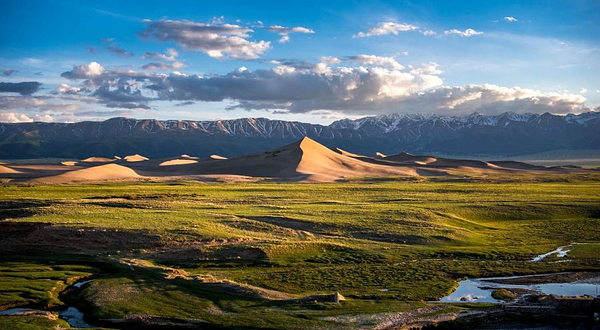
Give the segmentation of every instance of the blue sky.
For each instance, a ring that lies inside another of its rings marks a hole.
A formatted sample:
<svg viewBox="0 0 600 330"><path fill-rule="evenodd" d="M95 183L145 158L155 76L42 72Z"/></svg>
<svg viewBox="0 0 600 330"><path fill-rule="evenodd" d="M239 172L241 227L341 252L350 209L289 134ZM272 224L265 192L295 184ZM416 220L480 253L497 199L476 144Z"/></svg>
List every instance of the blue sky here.
<svg viewBox="0 0 600 330"><path fill-rule="evenodd" d="M587 111L600 106L600 8L599 1L364 1L170 1L19 1L2 1L0 11L0 121L68 121L97 120L117 116L144 118L206 120L245 117L262 117L323 123L346 117L352 118L387 113L432 112L451 115L462 115L477 112L496 114L504 111L565 113Z"/></svg>

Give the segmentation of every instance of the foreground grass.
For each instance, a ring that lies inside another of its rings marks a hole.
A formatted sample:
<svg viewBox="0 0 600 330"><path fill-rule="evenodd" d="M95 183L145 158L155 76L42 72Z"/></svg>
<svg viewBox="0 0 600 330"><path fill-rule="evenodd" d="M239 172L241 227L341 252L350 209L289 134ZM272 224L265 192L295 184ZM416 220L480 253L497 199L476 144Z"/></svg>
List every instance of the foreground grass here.
<svg viewBox="0 0 600 330"><path fill-rule="evenodd" d="M333 316L407 311L429 306L425 301L437 299L452 292L459 278L551 272L582 269L599 270L600 266L600 181L595 178L575 181L566 176L543 180L485 180L444 182L428 181L382 181L315 184L248 183L244 184L205 184L192 182L116 184L70 186L7 186L0 189L2 228L13 228L10 235L0 236L0 244L5 252L29 251L30 256L50 251L61 256L53 265L35 259L21 260L5 256L0 264L0 305L25 303L49 306L61 303L56 294L76 278L93 274L97 279L76 293L76 302L95 319L113 319L145 314L231 328L308 328L357 327L361 324L340 324L329 320ZM196 280L194 276L273 290L289 297L275 300L243 291L232 291L221 285ZM557 263L554 255L537 264L529 261L535 256L565 245L570 245L569 261ZM338 291L350 299L340 305L301 297ZM112 267L110 271L87 263L68 263L68 255L74 253L103 261ZM121 262L129 257L144 261L153 267L125 267ZM17 240L13 235L24 231L28 234ZM173 271L182 272L185 276L168 276Z"/></svg>

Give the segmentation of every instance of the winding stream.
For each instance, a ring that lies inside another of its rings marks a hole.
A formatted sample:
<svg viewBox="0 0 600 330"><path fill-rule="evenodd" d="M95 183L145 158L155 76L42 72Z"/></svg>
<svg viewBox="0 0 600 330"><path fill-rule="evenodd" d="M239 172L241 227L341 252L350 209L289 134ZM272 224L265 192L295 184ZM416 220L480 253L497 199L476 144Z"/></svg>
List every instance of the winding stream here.
<svg viewBox="0 0 600 330"><path fill-rule="evenodd" d="M64 310L58 311L59 318L65 320L71 327L78 328L95 328L83 320L84 314L75 307L69 306ZM41 309L21 308L14 308L0 311L0 315L27 315L33 313L49 313L49 311L39 310ZM93 280L83 280L73 284L73 287L79 288L85 284L90 282Z"/></svg>
<svg viewBox="0 0 600 330"><path fill-rule="evenodd" d="M595 278L573 282L534 284L512 284L498 283L493 281L501 280L532 277L544 275L514 276L486 278L479 278L467 279L459 282L458 288L451 294L441 299L440 302L465 302L498 303L503 302L494 298L490 295L494 289L507 288L524 289L550 295L550 294L572 296L590 295L595 296L600 293L600 274Z"/></svg>

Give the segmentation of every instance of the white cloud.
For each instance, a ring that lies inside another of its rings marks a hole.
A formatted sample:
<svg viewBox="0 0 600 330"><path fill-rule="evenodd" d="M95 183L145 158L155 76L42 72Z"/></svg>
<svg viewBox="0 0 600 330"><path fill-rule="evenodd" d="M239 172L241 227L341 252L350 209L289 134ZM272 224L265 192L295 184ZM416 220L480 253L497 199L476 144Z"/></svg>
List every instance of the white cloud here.
<svg viewBox="0 0 600 330"><path fill-rule="evenodd" d="M388 57L372 55L361 54L357 55L348 57L348 60L362 64L362 65L386 67L395 70L403 70L405 67L396 61L396 59L392 57Z"/></svg>
<svg viewBox="0 0 600 330"><path fill-rule="evenodd" d="M447 35L459 35L463 37L469 37L475 35L480 35L484 33L470 28L463 31L455 29L449 30L444 31L444 34Z"/></svg>
<svg viewBox="0 0 600 330"><path fill-rule="evenodd" d="M170 63L151 62L142 66L142 69L151 71L160 70L169 70L176 69L174 70L180 69L185 67L185 64L181 62L177 61Z"/></svg>
<svg viewBox="0 0 600 330"><path fill-rule="evenodd" d="M422 34L426 36L436 35L438 33L436 32L428 29L428 30L423 31Z"/></svg>
<svg viewBox="0 0 600 330"><path fill-rule="evenodd" d="M33 122L34 120L30 117L24 114L17 113L13 112L0 112L0 123L12 123L29 122Z"/></svg>
<svg viewBox="0 0 600 330"><path fill-rule="evenodd" d="M401 32L413 31L419 28L416 26L404 23L386 22L382 22L365 32L360 32L354 35L353 34L353 38L357 38L366 37L386 35L390 34L397 35Z"/></svg>
<svg viewBox="0 0 600 330"><path fill-rule="evenodd" d="M259 58L264 52L270 48L270 42L264 41L253 41L249 40L252 29L233 24L224 24L219 21L214 21L210 23L201 23L184 20L161 20L159 21L148 21L148 26L139 34L143 37L153 37L162 41L172 41L181 46L183 49L201 51L211 57L220 59L228 56L232 58L246 60Z"/></svg>
<svg viewBox="0 0 600 330"><path fill-rule="evenodd" d="M179 54L176 49L171 48L166 49L166 54L155 53L151 52L146 52L144 56L143 55L143 59L158 59L168 61L176 61Z"/></svg>
<svg viewBox="0 0 600 330"><path fill-rule="evenodd" d="M333 64L337 64L341 62L341 61L339 58L330 56L324 56L320 57L320 63Z"/></svg>
<svg viewBox="0 0 600 330"><path fill-rule="evenodd" d="M412 74L423 74L438 75L443 73L444 71L440 69L439 68L439 64L434 62L428 62L430 63L425 63L421 65L422 66L416 68L412 66L409 68L413 69L411 71Z"/></svg>
<svg viewBox="0 0 600 330"><path fill-rule="evenodd" d="M107 70L90 84L90 78L81 78L84 94L109 108L134 109L150 109L149 103L157 101L190 102L219 102L226 101L234 104L228 109L263 110L294 113L311 113L317 111L325 111L347 115L365 115L402 112L407 113L431 112L461 115L477 111L487 114L495 114L508 111L540 113L544 112L565 113L581 111L586 100L584 96L565 93L548 93L517 87L505 87L490 85L443 86L443 81L438 75L442 73L437 64L433 62L410 68L409 72L400 70L399 64L392 58L370 55L358 55L351 61L359 61L360 67L329 67L327 62L336 63L335 59L329 58L317 64L287 60L275 61L272 69L250 70L244 67L222 75L192 75L176 72L170 74L140 73L133 71L115 71Z"/></svg>
<svg viewBox="0 0 600 330"><path fill-rule="evenodd" d="M281 37L279 40L280 43L285 43L289 42L290 38L289 39L289 34L294 33L298 33L313 34L316 32L311 29L310 29L303 27L297 26L299 27L285 27L277 25L273 26L267 27L265 29L272 32L278 33Z"/></svg>
<svg viewBox="0 0 600 330"><path fill-rule="evenodd" d="M519 20L516 18L511 16L507 16L503 18L505 19L504 20L508 21L509 22L516 22Z"/></svg>
<svg viewBox="0 0 600 330"><path fill-rule="evenodd" d="M87 64L76 66L71 71L65 72L60 76L70 79L87 79L96 77L102 75L105 71L104 67L96 62L94 61Z"/></svg>
<svg viewBox="0 0 600 330"><path fill-rule="evenodd" d="M582 88L579 93L580 94L584 94L588 91L587 90L586 88Z"/></svg>

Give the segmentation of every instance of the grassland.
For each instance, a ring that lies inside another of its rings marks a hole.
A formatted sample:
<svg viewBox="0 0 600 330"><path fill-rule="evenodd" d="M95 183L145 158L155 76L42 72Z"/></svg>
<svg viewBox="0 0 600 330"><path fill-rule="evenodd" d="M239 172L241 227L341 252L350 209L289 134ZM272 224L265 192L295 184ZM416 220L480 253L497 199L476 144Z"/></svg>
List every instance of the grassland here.
<svg viewBox="0 0 600 330"><path fill-rule="evenodd" d="M593 176L578 178L557 175L549 180L537 178L496 178L476 180L379 180L324 184L262 183L214 184L192 182L111 184L64 186L5 186L0 189L0 246L3 253L0 264L0 307L27 305L59 308L66 301L79 307L96 324L116 327L120 324L161 323L173 327L192 324L204 328L304 329L309 328L370 328L380 319L361 316L421 310L432 315L470 308L463 305L440 307L427 302L451 293L460 278L467 277L600 269L600 180ZM572 245L567 262L559 262L555 255L534 264L532 257L572 243L588 243ZM324 300L336 290L349 299L338 305ZM69 286L78 278L91 276L95 280L77 290Z"/></svg>

